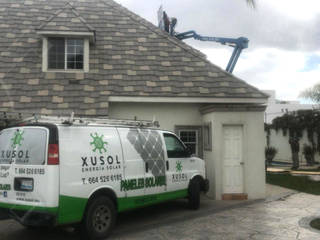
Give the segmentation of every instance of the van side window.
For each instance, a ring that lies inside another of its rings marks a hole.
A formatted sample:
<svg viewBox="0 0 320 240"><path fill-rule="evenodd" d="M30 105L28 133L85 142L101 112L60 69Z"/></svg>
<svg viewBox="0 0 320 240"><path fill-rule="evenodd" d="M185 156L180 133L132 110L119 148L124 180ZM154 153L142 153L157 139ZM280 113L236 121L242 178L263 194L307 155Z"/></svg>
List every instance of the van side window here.
<svg viewBox="0 0 320 240"><path fill-rule="evenodd" d="M166 146L168 158L182 158L189 157L190 155L187 150L186 148L177 137L171 134L164 133L164 138Z"/></svg>

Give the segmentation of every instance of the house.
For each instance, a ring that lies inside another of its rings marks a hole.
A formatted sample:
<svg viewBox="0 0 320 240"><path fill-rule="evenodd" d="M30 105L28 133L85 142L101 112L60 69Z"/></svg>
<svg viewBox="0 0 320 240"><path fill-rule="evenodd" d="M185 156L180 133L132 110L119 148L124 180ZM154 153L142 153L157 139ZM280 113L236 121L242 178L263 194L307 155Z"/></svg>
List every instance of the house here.
<svg viewBox="0 0 320 240"><path fill-rule="evenodd" d="M302 104L298 101L293 101L277 100L276 98L276 94L275 90L264 90L262 91L270 96L268 100L267 107L265 113L265 123L269 123L268 124L272 123L272 120L285 114L286 113L295 111L300 110L315 109L317 105L311 104Z"/></svg>
<svg viewBox="0 0 320 240"><path fill-rule="evenodd" d="M301 110L307 110L318 109L317 105L313 104L302 104L298 101L293 101L277 100L275 90L262 90L271 97L269 97L265 113L265 123L271 124L273 119L280 117L287 113L295 112ZM274 129L270 129L270 131L265 133L269 140L269 146L275 147L277 149L277 153L272 161L279 162L292 163L292 155L291 148L289 142L289 135L283 135L282 131L277 131ZM307 164L306 160L303 154L303 146L311 144L308 138L307 132L305 129L302 134L302 137L299 142L300 146L299 157L300 164L303 165ZM317 153L314 160L319 161L320 157Z"/></svg>
<svg viewBox="0 0 320 240"><path fill-rule="evenodd" d="M78 116L86 116L136 119L158 119L162 128L176 132L195 153L207 162L207 174L211 183L210 195L216 199L241 198L257 199L265 196L264 146L265 140L263 125L264 111L268 96L250 85L209 62L203 54L184 43L170 36L150 23L111 0L72 1L60 0L21 0L2 1L0 8L0 69L1 93L0 112L34 113L53 115L69 115L72 111ZM2 113L2 121L7 117Z"/></svg>

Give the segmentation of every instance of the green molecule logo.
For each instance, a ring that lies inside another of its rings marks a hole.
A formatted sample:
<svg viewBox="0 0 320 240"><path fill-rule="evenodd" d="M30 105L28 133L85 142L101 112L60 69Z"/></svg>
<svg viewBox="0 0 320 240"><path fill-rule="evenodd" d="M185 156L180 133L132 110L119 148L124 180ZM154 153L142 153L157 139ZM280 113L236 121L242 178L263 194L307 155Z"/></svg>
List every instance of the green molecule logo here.
<svg viewBox="0 0 320 240"><path fill-rule="evenodd" d="M14 133L14 137L12 139L11 137L12 145L11 144L12 148L14 148L18 145L19 146L21 146L22 139L23 141L24 139L23 137L24 131L21 132L17 131Z"/></svg>
<svg viewBox="0 0 320 240"><path fill-rule="evenodd" d="M176 170L177 172L181 172L182 170L182 165L181 161L177 161L176 164Z"/></svg>
<svg viewBox="0 0 320 240"><path fill-rule="evenodd" d="M101 155L102 151L103 149L105 153L106 151L107 153L107 149L105 147L108 143L103 141L103 139L104 135L101 135L100 138L96 132L95 135L91 134L90 135L93 139L93 141L89 143L91 144L89 145L94 145L94 147L93 151L96 152L96 150L100 150L99 151Z"/></svg>

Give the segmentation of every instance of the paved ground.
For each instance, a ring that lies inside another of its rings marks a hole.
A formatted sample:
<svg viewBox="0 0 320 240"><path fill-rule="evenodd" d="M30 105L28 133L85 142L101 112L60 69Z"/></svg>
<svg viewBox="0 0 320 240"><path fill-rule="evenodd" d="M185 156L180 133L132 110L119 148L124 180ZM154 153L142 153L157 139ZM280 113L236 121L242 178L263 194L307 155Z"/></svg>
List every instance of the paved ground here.
<svg viewBox="0 0 320 240"><path fill-rule="evenodd" d="M185 202L181 201L176 201L149 208L120 215L117 228L110 239L220 239L309 239L307 240L320 239L320 232L304 227L312 216L320 216L320 196L315 196L302 193L296 193L283 188L268 185L268 197L266 201L245 202L223 201L213 201L204 197L200 211L191 211L185 210ZM20 239L29 240L40 240L44 239L49 240L71 240L79 239L79 235L75 233L70 229L58 229L42 231L30 231L25 229L18 224L10 220L0 221L0 240L16 240Z"/></svg>

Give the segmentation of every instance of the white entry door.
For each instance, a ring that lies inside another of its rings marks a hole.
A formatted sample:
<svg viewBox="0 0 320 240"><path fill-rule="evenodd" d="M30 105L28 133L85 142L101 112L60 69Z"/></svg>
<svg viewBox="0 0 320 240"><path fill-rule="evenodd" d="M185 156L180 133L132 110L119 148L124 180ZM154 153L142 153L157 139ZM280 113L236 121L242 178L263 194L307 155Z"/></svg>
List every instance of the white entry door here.
<svg viewBox="0 0 320 240"><path fill-rule="evenodd" d="M243 184L243 156L242 152L243 136L242 134L243 130L243 126L224 126L223 129L223 193L244 193Z"/></svg>

